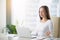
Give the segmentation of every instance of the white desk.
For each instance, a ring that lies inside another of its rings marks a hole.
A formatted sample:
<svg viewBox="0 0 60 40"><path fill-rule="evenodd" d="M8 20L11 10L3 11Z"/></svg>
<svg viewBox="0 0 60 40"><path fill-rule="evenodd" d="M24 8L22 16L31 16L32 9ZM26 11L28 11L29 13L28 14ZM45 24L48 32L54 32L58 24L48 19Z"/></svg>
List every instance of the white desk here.
<svg viewBox="0 0 60 40"><path fill-rule="evenodd" d="M8 38L8 40L18 40L18 36L15 34L7 34Z"/></svg>
<svg viewBox="0 0 60 40"><path fill-rule="evenodd" d="M8 35L8 40L35 40L37 40L30 37L20 37L20 39L19 38L16 34L8 34L7 37ZM60 38L54 38L54 40L60 40Z"/></svg>

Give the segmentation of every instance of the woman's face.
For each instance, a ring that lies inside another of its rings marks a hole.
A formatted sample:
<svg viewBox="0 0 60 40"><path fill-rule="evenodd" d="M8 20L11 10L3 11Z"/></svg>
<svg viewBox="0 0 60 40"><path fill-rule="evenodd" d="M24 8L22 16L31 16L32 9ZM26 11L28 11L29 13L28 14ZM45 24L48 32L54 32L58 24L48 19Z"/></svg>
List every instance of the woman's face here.
<svg viewBox="0 0 60 40"><path fill-rule="evenodd" d="M45 14L46 13L44 8L40 8L39 10L39 14L42 18L46 17Z"/></svg>

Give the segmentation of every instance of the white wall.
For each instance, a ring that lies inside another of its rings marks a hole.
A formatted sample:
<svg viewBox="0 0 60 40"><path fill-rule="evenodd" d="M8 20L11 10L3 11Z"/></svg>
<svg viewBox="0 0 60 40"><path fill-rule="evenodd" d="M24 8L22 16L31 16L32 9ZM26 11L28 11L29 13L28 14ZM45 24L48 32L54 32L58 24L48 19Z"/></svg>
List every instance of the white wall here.
<svg viewBox="0 0 60 40"><path fill-rule="evenodd" d="M0 27L5 27L6 25L6 0L0 0Z"/></svg>

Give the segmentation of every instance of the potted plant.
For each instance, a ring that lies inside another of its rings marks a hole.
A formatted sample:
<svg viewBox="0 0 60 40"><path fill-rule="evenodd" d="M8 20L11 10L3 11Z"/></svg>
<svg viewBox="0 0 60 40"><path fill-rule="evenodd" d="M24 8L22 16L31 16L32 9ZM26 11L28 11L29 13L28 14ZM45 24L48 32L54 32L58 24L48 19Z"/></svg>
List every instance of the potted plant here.
<svg viewBox="0 0 60 40"><path fill-rule="evenodd" d="M7 32L10 34L17 34L16 27L15 25L6 25L6 27L9 31Z"/></svg>

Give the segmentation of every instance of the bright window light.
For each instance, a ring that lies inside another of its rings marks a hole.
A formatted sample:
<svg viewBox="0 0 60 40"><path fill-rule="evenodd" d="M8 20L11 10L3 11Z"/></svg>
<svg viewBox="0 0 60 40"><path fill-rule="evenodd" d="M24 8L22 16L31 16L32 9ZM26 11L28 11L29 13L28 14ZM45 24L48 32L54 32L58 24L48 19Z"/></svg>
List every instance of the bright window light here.
<svg viewBox="0 0 60 40"><path fill-rule="evenodd" d="M26 0L10 0L12 1L11 5L12 3L11 9L12 7L11 11L12 9L12 18L11 21L12 19L12 24L15 24L16 25L17 20L21 25L21 23L25 16L25 4Z"/></svg>

